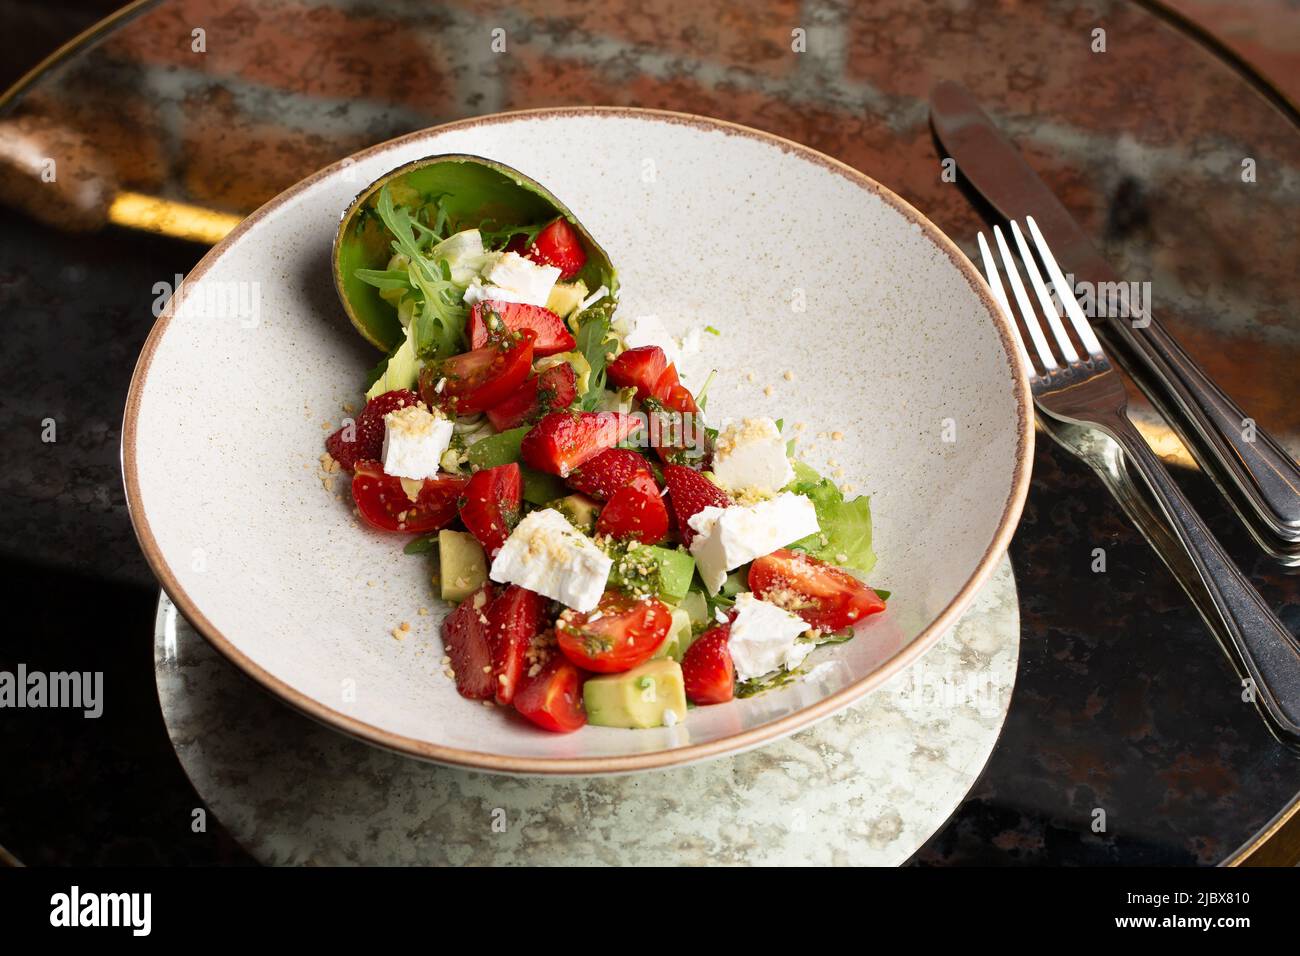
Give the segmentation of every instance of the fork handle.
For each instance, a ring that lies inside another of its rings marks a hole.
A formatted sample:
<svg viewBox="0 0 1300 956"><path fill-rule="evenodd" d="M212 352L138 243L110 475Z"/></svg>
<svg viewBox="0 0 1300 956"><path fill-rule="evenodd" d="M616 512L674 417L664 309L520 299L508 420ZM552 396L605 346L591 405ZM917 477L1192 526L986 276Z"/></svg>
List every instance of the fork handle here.
<svg viewBox="0 0 1300 956"><path fill-rule="evenodd" d="M1127 320L1113 320L1108 327L1117 327L1123 338L1147 359L1150 368L1163 383L1183 417L1171 416L1171 422L1198 457L1210 456L1239 489L1271 533L1282 541L1300 541L1300 467L1270 434L1256 424L1249 439L1245 436L1246 415L1239 406L1215 383L1153 316L1148 327L1140 331L1127 327Z"/></svg>
<svg viewBox="0 0 1300 956"><path fill-rule="evenodd" d="M1225 551L1127 416L1121 413L1098 424L1121 445L1129 461L1149 485L1205 586L1229 637L1254 684L1257 702L1276 724L1276 730L1292 740L1300 740L1300 645Z"/></svg>

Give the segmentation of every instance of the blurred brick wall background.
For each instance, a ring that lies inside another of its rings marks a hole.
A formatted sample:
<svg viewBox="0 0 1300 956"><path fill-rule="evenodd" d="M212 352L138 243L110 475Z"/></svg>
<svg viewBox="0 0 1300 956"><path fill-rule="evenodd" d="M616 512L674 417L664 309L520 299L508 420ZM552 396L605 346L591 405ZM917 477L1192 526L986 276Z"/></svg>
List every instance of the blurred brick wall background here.
<svg viewBox="0 0 1300 956"><path fill-rule="evenodd" d="M1300 103L1300 0L1165 0L1166 5L1213 34L1266 76L1295 103ZM118 0L0 0L0 88L7 87L49 52L122 5ZM665 16L689 15L690 4L671 0L648 0L646 11L662 7ZM743 26L736 31L739 38L747 34Z"/></svg>

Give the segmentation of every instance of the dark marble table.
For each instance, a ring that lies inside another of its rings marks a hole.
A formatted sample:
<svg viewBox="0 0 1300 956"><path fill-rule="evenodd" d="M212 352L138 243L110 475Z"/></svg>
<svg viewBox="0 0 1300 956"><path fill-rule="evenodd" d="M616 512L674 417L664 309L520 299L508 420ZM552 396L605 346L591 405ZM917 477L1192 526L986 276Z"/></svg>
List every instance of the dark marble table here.
<svg viewBox="0 0 1300 956"><path fill-rule="evenodd" d="M1143 4L770 1L742 5L696 0L404 4L187 0L139 5L3 101L4 122L27 118L68 132L67 161L111 169L121 188L242 215L315 168L386 137L470 114L547 105L626 104L705 113L772 131L818 148L873 175L917 206L970 252L982 218L960 187L944 182L926 116L926 92L941 78L965 82L1012 135L1129 280L1148 281L1161 316L1239 401L1295 451L1299 447L1300 277L1293 268L1300 197L1300 129L1293 111ZM200 804L168 745L153 686L151 639L156 587L132 536L119 478L118 441L124 394L158 291L199 259L203 246L113 226L71 235L71 219L36 201L33 216L0 210L0 397L9 445L1 467L0 568L12 588L0 668L103 670L114 704L98 722L45 712L11 711L0 724L0 842L25 862L243 862L247 858L215 821L193 833L190 810ZM915 863L1219 863L1252 838L1300 792L1300 761L1273 741L1240 697L1237 678L1172 579L1085 466L1042 439L1024 519L1010 551L1022 601L1021 666L1008 720L987 769L953 819L915 856ZM1300 630L1298 579L1260 553L1198 472L1183 468L1179 480L1293 630ZM1147 432L1175 462L1186 456L1146 410ZM1107 572L1090 571L1095 547L1107 549ZM40 440L45 418L57 421L58 442ZM506 52L492 52L493 30L505 30ZM1242 182L1242 160L1254 160L1255 182ZM1106 811L1106 832L1092 830L1096 809ZM1106 52L1093 52L1097 29L1105 30Z"/></svg>

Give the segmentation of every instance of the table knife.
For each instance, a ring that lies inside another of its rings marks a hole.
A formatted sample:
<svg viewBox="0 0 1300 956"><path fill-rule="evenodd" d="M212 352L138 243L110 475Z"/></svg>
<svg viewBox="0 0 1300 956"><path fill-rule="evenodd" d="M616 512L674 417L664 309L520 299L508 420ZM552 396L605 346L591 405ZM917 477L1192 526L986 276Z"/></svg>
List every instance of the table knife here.
<svg viewBox="0 0 1300 956"><path fill-rule="evenodd" d="M1104 321L1093 320L1096 330L1150 400L1172 426L1204 470L1214 480L1262 545L1266 536L1287 543L1300 542L1300 467L1274 438L1247 417L1246 413L1211 380L1153 315L1142 317L1150 323L1140 329L1127 317L1110 316ZM966 88L946 80L933 89L930 100L932 125L943 147L956 162L957 173L1008 220L1033 216L1066 272L1091 283L1118 283L1119 278L1078 224L1005 135L992 122Z"/></svg>

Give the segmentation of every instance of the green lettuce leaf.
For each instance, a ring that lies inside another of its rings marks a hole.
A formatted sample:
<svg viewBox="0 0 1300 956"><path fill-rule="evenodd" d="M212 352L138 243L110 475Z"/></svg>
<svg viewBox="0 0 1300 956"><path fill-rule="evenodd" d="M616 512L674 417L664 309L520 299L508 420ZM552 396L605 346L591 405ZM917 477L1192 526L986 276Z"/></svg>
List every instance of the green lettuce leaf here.
<svg viewBox="0 0 1300 956"><path fill-rule="evenodd" d="M870 503L869 496L858 496L847 500L836 485L802 462L792 462L796 477L785 490L806 496L814 503L821 531L793 543L790 547L802 550L823 561L853 570L862 575L868 574L874 566L876 559L872 546Z"/></svg>

